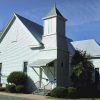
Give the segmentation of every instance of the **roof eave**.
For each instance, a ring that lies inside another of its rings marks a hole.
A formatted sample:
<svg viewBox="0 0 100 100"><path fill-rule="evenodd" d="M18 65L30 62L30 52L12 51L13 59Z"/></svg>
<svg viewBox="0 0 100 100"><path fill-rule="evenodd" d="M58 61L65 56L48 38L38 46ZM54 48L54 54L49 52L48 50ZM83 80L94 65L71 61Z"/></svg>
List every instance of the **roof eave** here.
<svg viewBox="0 0 100 100"><path fill-rule="evenodd" d="M1 32L0 41L1 42L5 35L5 32L6 34L9 29L11 25L12 25L16 18L15 14L13 14L13 15L6 26L5 27L2 33L1 31L0 34Z"/></svg>
<svg viewBox="0 0 100 100"><path fill-rule="evenodd" d="M58 15L54 15L50 16L47 16L41 19L43 19L44 20L52 18L57 17L64 20L65 21L67 21L67 19Z"/></svg>

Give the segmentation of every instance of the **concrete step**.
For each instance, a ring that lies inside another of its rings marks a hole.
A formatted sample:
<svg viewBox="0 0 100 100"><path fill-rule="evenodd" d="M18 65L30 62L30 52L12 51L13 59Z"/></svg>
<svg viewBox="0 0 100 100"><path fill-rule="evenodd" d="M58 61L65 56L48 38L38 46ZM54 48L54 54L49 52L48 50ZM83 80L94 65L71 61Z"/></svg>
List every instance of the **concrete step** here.
<svg viewBox="0 0 100 100"><path fill-rule="evenodd" d="M35 90L33 93L33 94L38 95L48 95L49 92L50 94L50 90L38 89L39 90Z"/></svg>

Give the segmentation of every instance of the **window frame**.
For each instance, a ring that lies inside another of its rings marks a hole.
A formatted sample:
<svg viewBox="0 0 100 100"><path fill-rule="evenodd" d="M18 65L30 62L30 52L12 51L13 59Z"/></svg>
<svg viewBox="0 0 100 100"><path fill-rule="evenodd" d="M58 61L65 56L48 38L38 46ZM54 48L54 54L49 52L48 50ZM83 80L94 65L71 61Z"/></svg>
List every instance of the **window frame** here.
<svg viewBox="0 0 100 100"><path fill-rule="evenodd" d="M99 72L99 68L95 68L94 71L95 69L95 83L98 85L100 83L99 80L100 82L100 78L99 74L100 76Z"/></svg>
<svg viewBox="0 0 100 100"><path fill-rule="evenodd" d="M52 19L48 19L48 33L52 33Z"/></svg>
<svg viewBox="0 0 100 100"><path fill-rule="evenodd" d="M29 62L25 61L23 63L23 72L26 73L27 73L27 69L28 63Z"/></svg>

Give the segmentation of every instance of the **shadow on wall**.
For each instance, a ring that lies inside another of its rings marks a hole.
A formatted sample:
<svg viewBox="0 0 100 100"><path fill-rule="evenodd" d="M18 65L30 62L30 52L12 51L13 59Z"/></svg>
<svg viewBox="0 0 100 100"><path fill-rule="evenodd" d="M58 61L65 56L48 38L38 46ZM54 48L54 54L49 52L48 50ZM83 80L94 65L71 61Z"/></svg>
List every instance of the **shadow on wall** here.
<svg viewBox="0 0 100 100"><path fill-rule="evenodd" d="M46 76L47 76L47 78L46 82L47 80L51 83L55 83L56 82L55 80L55 76L54 72L55 74L54 70L55 72L54 67L47 66L49 67L43 67L43 70Z"/></svg>
<svg viewBox="0 0 100 100"><path fill-rule="evenodd" d="M26 85L26 91L27 93L31 93L37 89L37 87L35 85L34 81L28 76L27 82Z"/></svg>

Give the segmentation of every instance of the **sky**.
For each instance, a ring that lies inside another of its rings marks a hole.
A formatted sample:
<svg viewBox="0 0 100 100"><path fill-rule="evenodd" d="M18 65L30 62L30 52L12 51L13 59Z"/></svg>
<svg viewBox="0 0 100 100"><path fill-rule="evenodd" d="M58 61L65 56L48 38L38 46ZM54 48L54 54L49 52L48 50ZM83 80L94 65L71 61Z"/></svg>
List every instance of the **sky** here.
<svg viewBox="0 0 100 100"><path fill-rule="evenodd" d="M46 16L55 3L57 7L61 13L68 21L66 23L66 36L74 40L75 41L80 40L95 39L99 44L100 42L100 0L0 0L0 31L2 31L7 24L9 20L13 14L14 12L39 24L43 25L43 21L42 18Z"/></svg>

